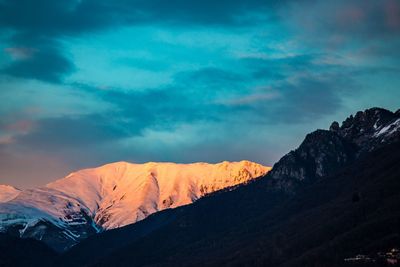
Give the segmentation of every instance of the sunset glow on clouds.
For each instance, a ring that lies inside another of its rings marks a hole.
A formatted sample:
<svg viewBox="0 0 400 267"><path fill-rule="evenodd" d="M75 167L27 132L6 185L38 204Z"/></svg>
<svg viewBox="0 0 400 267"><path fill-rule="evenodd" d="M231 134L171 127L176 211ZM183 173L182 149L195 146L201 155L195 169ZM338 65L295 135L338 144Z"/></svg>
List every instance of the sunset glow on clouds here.
<svg viewBox="0 0 400 267"><path fill-rule="evenodd" d="M306 132L316 127L327 128L332 120L371 106L379 106L394 110L399 109L400 89L400 4L397 0L301 1L236 0L232 1L137 0L133 1L56 1L48 0L32 1L6 0L0 2L0 165L0 183L26 187L41 184L62 176L75 169L120 160L139 162L154 161L171 161L180 162L236 160L246 159L271 165L289 149L299 143Z"/></svg>

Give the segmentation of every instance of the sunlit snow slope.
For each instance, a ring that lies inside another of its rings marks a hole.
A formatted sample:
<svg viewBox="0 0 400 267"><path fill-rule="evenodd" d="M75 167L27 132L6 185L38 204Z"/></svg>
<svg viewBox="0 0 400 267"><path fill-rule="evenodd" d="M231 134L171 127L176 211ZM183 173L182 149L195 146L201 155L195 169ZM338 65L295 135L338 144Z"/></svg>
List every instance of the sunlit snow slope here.
<svg viewBox="0 0 400 267"><path fill-rule="evenodd" d="M64 178L37 189L23 191L14 199L5 203L0 203L0 231L8 231L17 229L20 236L41 239L53 246L57 246L60 241L53 241L56 239L77 241L97 231L115 228L136 222L145 218L152 213L168 208L173 208L191 203L201 197L212 192L247 182L255 178L266 174L271 168L247 161L239 162L224 162L217 164L197 163L189 164L159 163L133 164L125 162L120 162L109 164L96 168L82 170L72 173ZM51 229L51 238L48 236Z"/></svg>
<svg viewBox="0 0 400 267"><path fill-rule="evenodd" d="M0 203L9 201L16 197L20 192L20 190L8 185L0 185Z"/></svg>

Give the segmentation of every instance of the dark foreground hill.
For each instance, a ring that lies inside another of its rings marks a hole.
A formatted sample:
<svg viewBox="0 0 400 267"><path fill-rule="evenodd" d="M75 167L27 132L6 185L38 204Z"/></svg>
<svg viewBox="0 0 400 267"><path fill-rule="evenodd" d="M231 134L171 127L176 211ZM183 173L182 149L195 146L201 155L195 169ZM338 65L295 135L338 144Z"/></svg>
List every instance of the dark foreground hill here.
<svg viewBox="0 0 400 267"><path fill-rule="evenodd" d="M139 223L92 237L73 248L59 260L57 264L83 266L308 266L385 266L384 260L357 263L345 262L345 258L351 258L359 254L373 255L400 245L400 147L397 123L398 117L389 117L385 125L375 125L376 121L383 121L382 113L392 115L383 110L370 110L351 118L340 128L333 126L330 131L319 130L309 135L298 149L291 152L275 165L271 173L264 178L231 192L219 193L198 201L192 205L159 213ZM355 125L364 135L354 132Z"/></svg>
<svg viewBox="0 0 400 267"><path fill-rule="evenodd" d="M4 234L0 233L0 266L13 266L17 267L30 266L35 267L44 266L48 266L54 264L57 254L43 243L36 240L30 239L24 239L18 238Z"/></svg>

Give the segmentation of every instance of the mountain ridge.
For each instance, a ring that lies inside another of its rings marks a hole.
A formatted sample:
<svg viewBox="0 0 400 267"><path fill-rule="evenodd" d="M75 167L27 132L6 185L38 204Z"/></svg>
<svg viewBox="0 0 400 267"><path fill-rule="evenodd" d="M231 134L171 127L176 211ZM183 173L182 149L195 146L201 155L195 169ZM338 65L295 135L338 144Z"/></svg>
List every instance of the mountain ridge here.
<svg viewBox="0 0 400 267"><path fill-rule="evenodd" d="M396 125L397 116L370 131L362 127L365 139L358 143L356 139L364 136L353 135L342 136L333 130L318 130L308 135L299 147L282 158L265 177L231 192L216 193L191 205L154 214L145 221L93 236L74 247L57 261L82 266L228 266L343 266L343 260L359 253L377 253L381 249L387 249L398 244L400 233L398 226L400 216L398 212L400 161L399 129ZM391 129L383 135L374 136L383 129ZM386 266L382 265L365 265L370 266Z"/></svg>
<svg viewBox="0 0 400 267"><path fill-rule="evenodd" d="M117 162L108 164L95 168L85 169L71 173L65 177L39 188L24 190L15 198L0 205L0 230L23 237L30 237L42 240L57 250L64 250L79 241L93 234L106 230L116 228L139 221L157 211L189 204L208 193L244 183L263 175L271 169L251 161L229 162L225 161L217 164L200 163L184 164L151 162L143 164L137 164L125 162Z"/></svg>
<svg viewBox="0 0 400 267"><path fill-rule="evenodd" d="M297 149L291 151L280 159L273 167L269 175L273 179L274 185L287 191L293 191L293 187L302 182L312 182L322 177L333 173L337 170L346 166L361 158L366 154L379 148L387 144L395 143L400 141L400 113L387 110L380 108L370 108L350 116L344 120L341 126L336 121L331 124L329 130L319 129L311 133L307 134L304 140Z"/></svg>

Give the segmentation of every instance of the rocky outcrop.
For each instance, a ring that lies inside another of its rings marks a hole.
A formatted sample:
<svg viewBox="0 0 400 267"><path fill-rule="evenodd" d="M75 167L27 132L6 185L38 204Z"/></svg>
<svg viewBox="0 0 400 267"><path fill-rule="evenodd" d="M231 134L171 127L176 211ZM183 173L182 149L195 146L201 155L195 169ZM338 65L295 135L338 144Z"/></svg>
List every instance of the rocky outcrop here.
<svg viewBox="0 0 400 267"><path fill-rule="evenodd" d="M395 113L381 108L373 108L363 111L357 112L355 116L348 117L340 126L338 122L333 122L329 130L319 130L307 135L305 139L299 147L286 155L274 165L272 170L267 176L272 178L272 182L277 188L281 188L288 191L293 191L293 187L299 183L308 183L325 176L330 175L342 167L354 162L357 158L362 157L365 153L370 152L389 143L400 141L400 111Z"/></svg>

